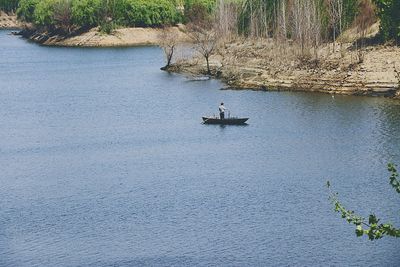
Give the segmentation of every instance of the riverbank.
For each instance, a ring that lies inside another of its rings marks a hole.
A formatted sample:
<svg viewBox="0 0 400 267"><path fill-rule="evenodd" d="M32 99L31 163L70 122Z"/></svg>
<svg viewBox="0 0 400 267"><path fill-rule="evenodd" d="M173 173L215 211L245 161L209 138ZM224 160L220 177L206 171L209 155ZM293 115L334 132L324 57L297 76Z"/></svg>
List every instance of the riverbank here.
<svg viewBox="0 0 400 267"><path fill-rule="evenodd" d="M229 88L239 89L301 91L321 92L335 94L381 96L400 98L400 48L395 46L374 45L365 47L361 52L354 47L354 35L349 30L347 35L341 37L341 45L326 44L309 56L299 56L298 47L292 44L277 44L275 40L269 39L261 39L255 40L241 39L225 44L219 48L217 53L210 58L212 76L222 79ZM98 27L85 32L77 32L70 36L60 35L27 28L20 33L26 38L41 44L51 46L108 47L149 45L160 45L163 40L163 29L155 28L124 28L116 29L111 35L100 32ZM206 73L205 59L200 57L188 58L183 59L175 59L175 63L168 69L171 71L197 75ZM183 25L165 29L178 40L176 41L182 43L191 41ZM379 26L375 25L372 29L370 37L377 33Z"/></svg>
<svg viewBox="0 0 400 267"><path fill-rule="evenodd" d="M332 44L325 45L317 51L318 57L313 59L305 57L299 57L293 45L277 45L274 40L241 40L224 45L210 60L212 76L222 79L230 88L237 89L300 91L320 92L334 94L380 96L384 96L400 98L400 47L379 45L366 47L361 53L355 49L351 43L344 43L333 48ZM180 60L169 69L171 71L184 73L192 75L206 74L206 66L204 58L196 57L189 60ZM362 60L358 59L361 54Z"/></svg>
<svg viewBox="0 0 400 267"><path fill-rule="evenodd" d="M52 46L65 46L72 47L76 46L83 47L109 47L151 45L159 45L162 41L162 34L164 29L156 28L123 28L117 29L110 34L101 33L98 27L91 29L88 31L69 36L62 35L44 31L38 31L34 29L26 29L21 32L21 35L26 38L43 45ZM169 34L173 34L177 39L178 42L184 42L188 41L188 38L181 26L173 26L165 29Z"/></svg>
<svg viewBox="0 0 400 267"><path fill-rule="evenodd" d="M8 14L2 11L0 11L0 29L22 29L24 26L24 24L17 20L17 19L16 15L12 14Z"/></svg>

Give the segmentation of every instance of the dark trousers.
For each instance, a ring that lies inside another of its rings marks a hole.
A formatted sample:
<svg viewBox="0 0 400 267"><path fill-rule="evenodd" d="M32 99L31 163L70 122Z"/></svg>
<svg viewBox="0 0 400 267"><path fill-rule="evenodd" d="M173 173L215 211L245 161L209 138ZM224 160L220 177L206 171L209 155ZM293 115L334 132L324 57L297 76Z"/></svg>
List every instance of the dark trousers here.
<svg viewBox="0 0 400 267"><path fill-rule="evenodd" d="M220 119L224 119L224 112L220 112Z"/></svg>

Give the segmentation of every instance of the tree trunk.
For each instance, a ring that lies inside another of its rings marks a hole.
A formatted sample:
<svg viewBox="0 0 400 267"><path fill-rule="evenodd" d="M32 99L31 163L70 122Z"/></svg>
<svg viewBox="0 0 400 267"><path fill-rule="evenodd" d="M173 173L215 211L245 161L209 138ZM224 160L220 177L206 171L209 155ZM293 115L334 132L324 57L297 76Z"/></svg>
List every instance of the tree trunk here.
<svg viewBox="0 0 400 267"><path fill-rule="evenodd" d="M284 39L285 40L287 36L286 19L286 15L285 11L286 13L285 1L282 1L281 5L282 17L282 24L283 30L282 34Z"/></svg>
<svg viewBox="0 0 400 267"><path fill-rule="evenodd" d="M334 24L333 31L333 53L334 55L336 48L335 50L336 46L335 48L336 37L336 33L335 26Z"/></svg>
<svg viewBox="0 0 400 267"><path fill-rule="evenodd" d="M174 52L174 47L171 47L171 50L169 54L168 55L167 59L167 63L166 67L169 67L171 63Z"/></svg>
<svg viewBox="0 0 400 267"><path fill-rule="evenodd" d="M207 67L207 74L210 75L211 75L211 73L209 63L209 57L207 56L204 58L206 59Z"/></svg>

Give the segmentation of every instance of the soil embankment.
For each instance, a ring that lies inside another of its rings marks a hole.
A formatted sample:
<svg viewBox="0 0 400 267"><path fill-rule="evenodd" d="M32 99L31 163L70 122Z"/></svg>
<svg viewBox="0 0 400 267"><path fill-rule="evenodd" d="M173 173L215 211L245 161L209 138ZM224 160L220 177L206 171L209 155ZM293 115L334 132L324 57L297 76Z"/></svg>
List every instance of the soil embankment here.
<svg viewBox="0 0 400 267"><path fill-rule="evenodd" d="M0 10L0 29L22 29L24 25L19 21L17 19L16 15L12 14L8 14Z"/></svg>
<svg viewBox="0 0 400 267"><path fill-rule="evenodd" d="M362 51L363 60L359 60L359 52L353 48L351 43L343 44L334 49L331 43L318 51L318 60L305 59L295 55L290 46L277 48L272 40L258 41L246 41L227 44L215 55L211 59L212 74L226 82L230 88L238 89L305 91L322 92L326 93L354 95L387 96L400 98L400 48L393 46L370 46ZM203 58L195 58L190 60L183 61L171 67L171 71L182 72L197 75L206 71L206 66Z"/></svg>
<svg viewBox="0 0 400 267"><path fill-rule="evenodd" d="M153 45L159 45L162 41L162 35L163 29L155 28L123 28L117 29L111 34L107 34L100 32L98 27L79 34L70 36L60 35L52 33L26 29L20 33L25 37L40 44L51 46L69 46L92 47L107 47ZM180 27L170 27L165 30L174 34L180 42L185 42L188 38L187 36Z"/></svg>

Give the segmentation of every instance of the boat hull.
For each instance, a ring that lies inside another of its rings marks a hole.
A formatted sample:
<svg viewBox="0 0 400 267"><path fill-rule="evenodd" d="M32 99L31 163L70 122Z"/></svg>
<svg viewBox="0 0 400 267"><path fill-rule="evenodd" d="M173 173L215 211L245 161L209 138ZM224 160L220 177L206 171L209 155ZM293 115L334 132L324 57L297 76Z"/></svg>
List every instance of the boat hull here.
<svg viewBox="0 0 400 267"><path fill-rule="evenodd" d="M204 125L205 124L211 124L230 125L244 125L248 119L249 118L227 118L223 119L211 117L202 117Z"/></svg>

